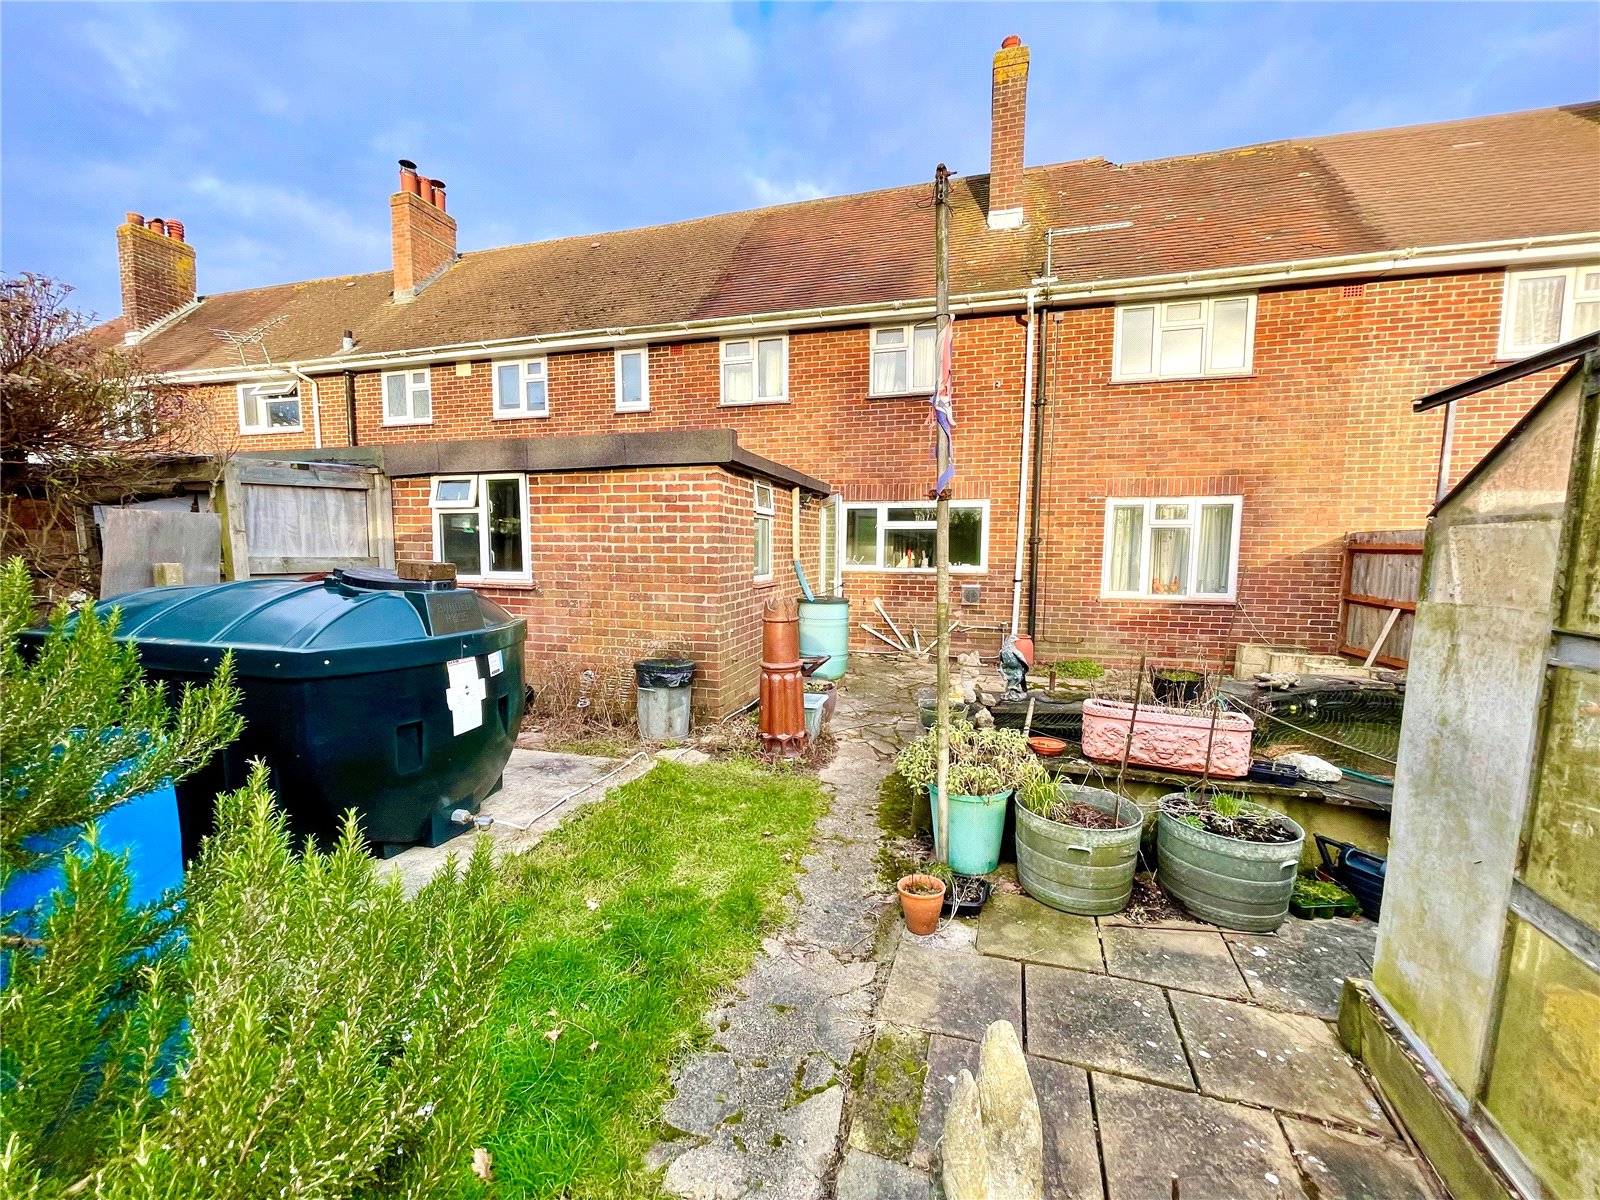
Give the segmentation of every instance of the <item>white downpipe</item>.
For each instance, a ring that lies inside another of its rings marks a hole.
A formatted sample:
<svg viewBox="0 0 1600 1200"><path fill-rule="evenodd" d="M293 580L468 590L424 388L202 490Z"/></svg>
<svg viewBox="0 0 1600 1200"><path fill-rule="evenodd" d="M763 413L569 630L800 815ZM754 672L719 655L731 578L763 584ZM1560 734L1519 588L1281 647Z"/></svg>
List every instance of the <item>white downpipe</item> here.
<svg viewBox="0 0 1600 1200"><path fill-rule="evenodd" d="M1031 446L1036 336L1035 291L1031 288L1026 294L1026 310L1025 365L1022 394L1021 447L1013 592L1011 604L1010 632L1015 634L1019 626L1021 591L1023 580L1031 464Z"/></svg>
<svg viewBox="0 0 1600 1200"><path fill-rule="evenodd" d="M301 371L298 364L288 364L284 369L297 379L310 384L311 388L311 403L313 419L314 448L319 449L323 448L323 443L320 416L320 388L317 380L308 376Z"/></svg>

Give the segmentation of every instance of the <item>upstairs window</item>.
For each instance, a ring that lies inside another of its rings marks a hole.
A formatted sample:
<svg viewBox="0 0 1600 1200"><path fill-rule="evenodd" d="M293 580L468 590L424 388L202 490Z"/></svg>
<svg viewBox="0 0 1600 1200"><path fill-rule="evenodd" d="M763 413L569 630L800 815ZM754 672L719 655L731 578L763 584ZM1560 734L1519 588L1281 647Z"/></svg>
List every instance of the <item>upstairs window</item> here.
<svg viewBox="0 0 1600 1200"><path fill-rule="evenodd" d="M1586 264L1575 267L1507 272L1504 296L1499 354L1503 358L1518 358L1600 329L1600 264Z"/></svg>
<svg viewBox="0 0 1600 1200"><path fill-rule="evenodd" d="M845 569L850 570L933 572L935 568L936 509L932 504L914 503L845 504ZM978 501L950 501L950 562L952 571L978 572L986 569L987 502Z"/></svg>
<svg viewBox="0 0 1600 1200"><path fill-rule="evenodd" d="M431 424L431 375L427 368L388 373L383 376L384 404L383 425Z"/></svg>
<svg viewBox="0 0 1600 1200"><path fill-rule="evenodd" d="M726 405L741 405L785 402L787 398L787 336L777 336L726 340L721 343L721 404Z"/></svg>
<svg viewBox="0 0 1600 1200"><path fill-rule="evenodd" d="M1255 296L1189 299L1159 303L1119 306L1116 311L1112 379L1117 382L1246 375L1252 370Z"/></svg>
<svg viewBox="0 0 1600 1200"><path fill-rule="evenodd" d="M871 373L869 394L873 396L892 396L908 394L932 394L935 385L937 332L934 323L917 325L878 327L871 330Z"/></svg>
<svg viewBox="0 0 1600 1200"><path fill-rule="evenodd" d="M753 482L754 578L758 583L773 578L773 528L775 512L774 490L770 482L757 480Z"/></svg>
<svg viewBox="0 0 1600 1200"><path fill-rule="evenodd" d="M433 511L434 560L455 563L459 577L482 581L506 580L525 581L529 578L529 560L526 475L440 476L430 480L430 506Z"/></svg>
<svg viewBox="0 0 1600 1200"><path fill-rule="evenodd" d="M266 384L242 384L238 386L238 394L241 431L246 434L299 432L303 429L298 383L292 381Z"/></svg>
<svg viewBox="0 0 1600 1200"><path fill-rule="evenodd" d="M614 364L615 410L619 412L649 411L648 357L648 349L644 347L617 349Z"/></svg>
<svg viewBox="0 0 1600 1200"><path fill-rule="evenodd" d="M1235 599L1241 501L1240 497L1209 497L1203 498L1115 499L1107 500L1103 562L1102 594L1103 598L1228 601Z"/></svg>
<svg viewBox="0 0 1600 1200"><path fill-rule="evenodd" d="M543 357L526 361L496 363L494 370L494 418L499 419L512 419L549 416L547 368L547 360Z"/></svg>

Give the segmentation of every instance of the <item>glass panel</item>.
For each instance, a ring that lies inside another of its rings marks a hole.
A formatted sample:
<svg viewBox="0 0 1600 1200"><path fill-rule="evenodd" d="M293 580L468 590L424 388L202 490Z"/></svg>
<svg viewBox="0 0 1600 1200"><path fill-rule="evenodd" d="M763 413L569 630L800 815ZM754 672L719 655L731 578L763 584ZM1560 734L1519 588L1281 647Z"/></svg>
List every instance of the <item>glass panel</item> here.
<svg viewBox="0 0 1600 1200"><path fill-rule="evenodd" d="M1153 354L1154 310L1150 308L1133 308L1120 311L1121 337L1118 373L1123 376L1147 375L1152 372Z"/></svg>
<svg viewBox="0 0 1600 1200"><path fill-rule="evenodd" d="M294 427L301 423L299 398L267 401L268 425L274 427Z"/></svg>
<svg viewBox="0 0 1600 1200"><path fill-rule="evenodd" d="M638 353L628 353L619 357L619 388L618 403L624 406L641 406L644 400L643 385L643 365L642 356Z"/></svg>
<svg viewBox="0 0 1600 1200"><path fill-rule="evenodd" d="M1600 292L1600 271L1586 269L1581 273L1582 281L1579 288L1579 292Z"/></svg>
<svg viewBox="0 0 1600 1200"><path fill-rule="evenodd" d="M429 373L425 370L413 371L410 376L411 382L414 387L426 387L429 382Z"/></svg>
<svg viewBox="0 0 1600 1200"><path fill-rule="evenodd" d="M427 420L431 418L431 388L413 389L411 396L412 418L418 420Z"/></svg>
<svg viewBox="0 0 1600 1200"><path fill-rule="evenodd" d="M1159 503L1154 506L1153 518L1157 521L1187 521L1189 513L1189 507L1187 503Z"/></svg>
<svg viewBox="0 0 1600 1200"><path fill-rule="evenodd" d="M774 509L774 492L771 484L757 479L753 484L753 504L757 511L769 513Z"/></svg>
<svg viewBox="0 0 1600 1200"><path fill-rule="evenodd" d="M1140 561L1142 546L1144 509L1142 505L1122 505L1113 508L1111 535L1111 549L1107 584L1110 591L1131 593L1141 591L1141 570Z"/></svg>
<svg viewBox="0 0 1600 1200"><path fill-rule="evenodd" d="M912 387L916 389L931 389L935 388L937 335L936 327L931 326L919 326L913 332L913 358Z"/></svg>
<svg viewBox="0 0 1600 1200"><path fill-rule="evenodd" d="M242 420L245 427L254 428L262 425L261 406L257 390L252 387L245 387L242 392Z"/></svg>
<svg viewBox="0 0 1600 1200"><path fill-rule="evenodd" d="M1546 709L1544 743L1533 818L1529 834L1525 881L1544 897L1591 928L1600 929L1600 674L1564 668L1554 669Z"/></svg>
<svg viewBox="0 0 1600 1200"><path fill-rule="evenodd" d="M1563 275L1521 279L1516 282L1512 344L1517 347L1536 347L1556 344L1560 339L1561 316L1565 297L1566 280Z"/></svg>
<svg viewBox="0 0 1600 1200"><path fill-rule="evenodd" d="M726 362L723 367L723 402L733 404L750 402L753 398L753 368L751 362Z"/></svg>
<svg viewBox="0 0 1600 1200"><path fill-rule="evenodd" d="M1247 321L1249 300L1237 299L1213 303L1211 366L1214 370L1241 370L1246 364Z"/></svg>
<svg viewBox="0 0 1600 1200"><path fill-rule="evenodd" d="M440 551L442 559L454 563L462 575L480 575L479 515L476 511L444 513L440 515L441 546Z"/></svg>
<svg viewBox="0 0 1600 1200"><path fill-rule="evenodd" d="M783 396L785 389L784 384L783 343L775 338L758 342L758 351L760 363L760 388L759 395L761 399L775 399Z"/></svg>
<svg viewBox="0 0 1600 1200"><path fill-rule="evenodd" d="M822 594L836 594L838 582L838 565L837 546L839 506L832 502L824 502L819 512L819 578Z"/></svg>
<svg viewBox="0 0 1600 1200"><path fill-rule="evenodd" d="M755 575L760 576L772 575L772 518L759 516L754 519L754 557Z"/></svg>
<svg viewBox="0 0 1600 1200"><path fill-rule="evenodd" d="M846 559L848 564L856 566L877 566L877 539L878 511L872 508L857 508L848 510L846 516Z"/></svg>
<svg viewBox="0 0 1600 1200"><path fill-rule="evenodd" d="M498 388L498 407L503 411L516 411L519 404L519 390L520 368L518 364L504 364L497 367L496 373Z"/></svg>
<svg viewBox="0 0 1600 1200"><path fill-rule="evenodd" d="M1600 302L1590 302L1576 303L1574 310L1574 318L1572 330L1572 336L1577 337L1600 328Z"/></svg>
<svg viewBox="0 0 1600 1200"><path fill-rule="evenodd" d="M871 386L873 394L890 395L908 391L907 368L907 353L904 349L884 351L875 351L872 356L872 381Z"/></svg>
<svg viewBox="0 0 1600 1200"><path fill-rule="evenodd" d="M724 361L745 360L750 359L750 343L746 340L736 342L729 342L724 344Z"/></svg>
<svg viewBox="0 0 1600 1200"><path fill-rule="evenodd" d="M881 328L875 331L876 343L879 347L896 347L905 345L905 331L897 326L889 328Z"/></svg>
<svg viewBox="0 0 1600 1200"><path fill-rule="evenodd" d="M402 375L392 375L385 378L386 416L396 419L404 419L407 411L407 390L406 377Z"/></svg>
<svg viewBox="0 0 1600 1200"><path fill-rule="evenodd" d="M885 534L885 567L895 569L907 569L930 568L934 567L935 535L934 529L888 529Z"/></svg>
<svg viewBox="0 0 1600 1200"><path fill-rule="evenodd" d="M524 386L524 397L526 409L531 413L545 413L547 409L547 383L541 378L527 380Z"/></svg>
<svg viewBox="0 0 1600 1200"><path fill-rule="evenodd" d="M1200 373L1203 332L1200 326L1164 331L1161 341L1160 373L1164 375L1194 375Z"/></svg>
<svg viewBox="0 0 1600 1200"><path fill-rule="evenodd" d="M923 522L931 524L937 521L937 509L932 506L920 506L918 507L889 507L886 512L886 519L891 522Z"/></svg>
<svg viewBox="0 0 1600 1200"><path fill-rule="evenodd" d="M484 482L487 498L490 570L497 572L519 573L524 570L522 543L523 518L520 481L513 479L497 479Z"/></svg>
<svg viewBox="0 0 1600 1200"><path fill-rule="evenodd" d="M543 360L533 360L526 363L524 368L525 375L529 378L544 378L546 374L546 362Z"/></svg>
<svg viewBox="0 0 1600 1200"><path fill-rule="evenodd" d="M1169 325L1197 322L1201 319L1202 302L1198 301L1167 304L1164 309L1163 318L1165 323Z"/></svg>
<svg viewBox="0 0 1600 1200"><path fill-rule="evenodd" d="M950 512L950 524L949 547L951 565L977 567L982 563L983 521L982 509L952 506Z"/></svg>
<svg viewBox="0 0 1600 1200"><path fill-rule="evenodd" d="M1600 1197L1600 1090L1594 1082L1600 1077L1600 980L1571 953L1529 925L1513 917L1514 934L1485 1107L1538 1176L1548 1197Z"/></svg>
<svg viewBox="0 0 1600 1200"><path fill-rule="evenodd" d="M1228 593L1234 510L1231 505L1202 505L1201 512L1195 591L1202 594L1223 595Z"/></svg>
<svg viewBox="0 0 1600 1200"><path fill-rule="evenodd" d="M437 481L435 485L435 500L439 503L467 503L471 501L472 482L467 479L447 479Z"/></svg>
<svg viewBox="0 0 1600 1200"><path fill-rule="evenodd" d="M1159 527L1152 530L1149 592L1153 595L1184 595L1187 591L1190 533L1188 527Z"/></svg>

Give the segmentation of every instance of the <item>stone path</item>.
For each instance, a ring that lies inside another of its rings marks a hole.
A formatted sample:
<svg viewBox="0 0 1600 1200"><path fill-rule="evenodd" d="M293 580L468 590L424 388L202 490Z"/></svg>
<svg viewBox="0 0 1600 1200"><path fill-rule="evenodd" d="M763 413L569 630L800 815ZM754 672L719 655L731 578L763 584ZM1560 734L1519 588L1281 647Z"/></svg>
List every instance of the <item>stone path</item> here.
<svg viewBox="0 0 1600 1200"><path fill-rule="evenodd" d="M697 1200L732 1200L752 1194L767 1200L810 1200L832 1194L852 1061L867 1045L882 965L874 953L882 917L889 905L878 878L878 790L901 744L920 733L913 691L926 684L932 668L858 658L840 690L839 706L831 721L839 752L820 777L833 793L830 811L818 824L817 839L803 863L793 925L765 943L758 961L725 1004L710 1015L711 1047L682 1064L662 1120L679 1135L655 1147L652 1165L664 1166L663 1186L668 1193ZM888 1184L857 1193L892 1200L896 1194ZM926 1178L906 1170L910 1186Z"/></svg>
<svg viewBox="0 0 1600 1200"><path fill-rule="evenodd" d="M1145 927L1060 914L1023 895L999 892L978 920L953 922L927 940L903 933L880 1007L871 1064L886 1040L903 1066L899 1083L868 1072L848 1114L849 1136L836 1194L840 1200L885 1196L930 1200L944 1112L957 1072L976 1067L978 1041L989 1021L1005 1017L1021 1032L1045 1124L1046 1198L1068 1200L1434 1200L1436 1187L1392 1126L1364 1076L1339 1045L1332 1027L1342 977L1369 975L1375 928L1369 921L1289 921L1277 936L1236 935L1190 922ZM896 1112L915 1112L915 1137L882 1136L900 1127Z"/></svg>

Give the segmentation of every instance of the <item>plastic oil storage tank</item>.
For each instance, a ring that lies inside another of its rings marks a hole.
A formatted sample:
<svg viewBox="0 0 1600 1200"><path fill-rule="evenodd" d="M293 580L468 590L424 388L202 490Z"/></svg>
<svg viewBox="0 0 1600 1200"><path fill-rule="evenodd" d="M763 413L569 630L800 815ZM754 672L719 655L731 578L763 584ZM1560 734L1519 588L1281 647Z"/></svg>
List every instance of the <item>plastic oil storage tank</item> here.
<svg viewBox="0 0 1600 1200"><path fill-rule="evenodd" d="M148 677L178 683L209 679L226 651L233 650L245 726L242 738L178 787L185 857L190 859L212 824L215 794L244 784L254 757L267 761L273 790L295 833L326 844L336 837L344 811L354 808L368 841L385 856L413 844L437 845L467 828L448 820L454 808L476 809L499 786L524 710L523 657L526 624L476 593L447 581L402 581L391 570L345 569L317 582L260 579L205 586L152 589L120 596L97 607L122 609L118 638L135 642Z"/></svg>
<svg viewBox="0 0 1600 1200"><path fill-rule="evenodd" d="M849 618L849 601L843 597L819 596L812 599L801 599L798 603L800 652L802 656L825 655L829 658L814 674L820 679L837 679L844 675L848 664Z"/></svg>

